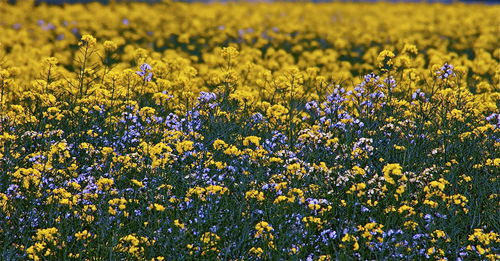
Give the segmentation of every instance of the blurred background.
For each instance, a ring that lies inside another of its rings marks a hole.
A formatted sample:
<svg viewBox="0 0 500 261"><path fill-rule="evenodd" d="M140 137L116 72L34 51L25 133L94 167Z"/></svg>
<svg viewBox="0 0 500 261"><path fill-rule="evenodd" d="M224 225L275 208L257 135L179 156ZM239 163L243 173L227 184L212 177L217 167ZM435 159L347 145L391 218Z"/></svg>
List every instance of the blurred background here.
<svg viewBox="0 0 500 261"><path fill-rule="evenodd" d="M60 4L69 3L67 4L76 3L83 3L98 2L106 4L113 1L116 2L140 2L153 3L160 2L163 0L34 0L38 4L42 3L55 4ZM456 2L477 3L500 4L500 0L427 0L423 1L419 0L384 0L390 2L434 2L451 3ZM214 0L176 0L174 1L187 2L229 2L226 0L220 1ZM379 0L350 0L344 2L370 2L377 1ZM271 0L246 0L252 2L266 2ZM331 0L310 0L313 2L331 2ZM25 0L8 0L8 2L13 3L17 1L27 1ZM339 1L343 3L343 0Z"/></svg>

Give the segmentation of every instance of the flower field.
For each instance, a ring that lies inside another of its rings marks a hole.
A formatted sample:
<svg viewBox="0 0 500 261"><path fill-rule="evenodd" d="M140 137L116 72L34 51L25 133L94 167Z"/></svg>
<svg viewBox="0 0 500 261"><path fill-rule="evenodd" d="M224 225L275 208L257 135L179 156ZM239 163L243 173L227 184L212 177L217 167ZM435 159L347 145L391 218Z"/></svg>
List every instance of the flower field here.
<svg viewBox="0 0 500 261"><path fill-rule="evenodd" d="M30 1L19 1L14 5L0 1L0 260L451 260L500 260L500 170L500 42L499 5L400 3L185 3L164 1L156 4L130 3L59 5L35 5Z"/></svg>

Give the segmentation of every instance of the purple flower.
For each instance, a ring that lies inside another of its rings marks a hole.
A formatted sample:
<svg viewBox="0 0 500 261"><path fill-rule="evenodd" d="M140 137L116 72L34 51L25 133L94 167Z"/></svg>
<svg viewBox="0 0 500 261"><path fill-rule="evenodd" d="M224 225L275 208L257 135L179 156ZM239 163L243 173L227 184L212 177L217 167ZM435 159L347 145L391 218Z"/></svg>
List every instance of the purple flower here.
<svg viewBox="0 0 500 261"><path fill-rule="evenodd" d="M451 76L455 76L455 74L453 70L454 68L454 66L447 63L446 63L436 72L438 80L439 79L446 79L450 77Z"/></svg>
<svg viewBox="0 0 500 261"><path fill-rule="evenodd" d="M318 106L316 101L309 101L311 102L307 102L305 106L306 111L307 110L311 110L313 108L317 108Z"/></svg>
<svg viewBox="0 0 500 261"><path fill-rule="evenodd" d="M200 103L201 104L205 104L210 102L216 100L217 97L215 93L211 92L200 92L200 96L197 98Z"/></svg>
<svg viewBox="0 0 500 261"><path fill-rule="evenodd" d="M396 86L396 81L393 76L389 76L391 77L385 79L384 82L389 85L391 89L392 89L396 88L397 84Z"/></svg>
<svg viewBox="0 0 500 261"><path fill-rule="evenodd" d="M425 93L423 92L419 89L417 89L412 95L412 99L415 100L419 99L424 101L428 101L425 98Z"/></svg>
<svg viewBox="0 0 500 261"><path fill-rule="evenodd" d="M251 118L252 119L254 123L258 123L262 121L264 118L262 114L260 113L256 113L252 115Z"/></svg>
<svg viewBox="0 0 500 261"><path fill-rule="evenodd" d="M486 116L486 121L490 122L495 125L496 128L500 128L500 114L494 113L492 113L492 114L487 117Z"/></svg>
<svg viewBox="0 0 500 261"><path fill-rule="evenodd" d="M142 77L145 82L148 82L152 80L152 75L153 77L152 71L151 73L152 68L149 64L145 63L143 63L140 67L140 71L136 71L137 74Z"/></svg>

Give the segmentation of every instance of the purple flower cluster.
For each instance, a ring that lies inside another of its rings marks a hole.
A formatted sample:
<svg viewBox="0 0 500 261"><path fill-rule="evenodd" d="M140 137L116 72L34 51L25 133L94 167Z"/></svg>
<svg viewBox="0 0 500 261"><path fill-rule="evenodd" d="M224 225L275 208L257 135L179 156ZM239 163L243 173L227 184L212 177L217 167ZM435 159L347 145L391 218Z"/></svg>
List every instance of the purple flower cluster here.
<svg viewBox="0 0 500 261"><path fill-rule="evenodd" d="M436 72L436 74L438 79L447 79L451 77L455 77L456 75L454 71L454 66L450 64L446 63Z"/></svg>
<svg viewBox="0 0 500 261"><path fill-rule="evenodd" d="M147 64L148 63L143 63L140 67L140 71L136 71L136 74L143 78L144 82L148 82L151 81L153 76L152 69L151 65Z"/></svg>

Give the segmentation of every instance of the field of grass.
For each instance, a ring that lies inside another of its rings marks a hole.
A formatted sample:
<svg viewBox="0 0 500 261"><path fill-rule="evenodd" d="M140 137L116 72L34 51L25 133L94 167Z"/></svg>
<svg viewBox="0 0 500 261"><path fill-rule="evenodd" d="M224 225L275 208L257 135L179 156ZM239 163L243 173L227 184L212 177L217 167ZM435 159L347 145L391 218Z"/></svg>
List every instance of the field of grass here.
<svg viewBox="0 0 500 261"><path fill-rule="evenodd" d="M474 4L304 3L181 3L166 1L157 4L127 3L50 6L20 0L15 6L3 0L0 9L0 260L451 260L500 260L499 214L500 124L500 57L499 6Z"/></svg>

